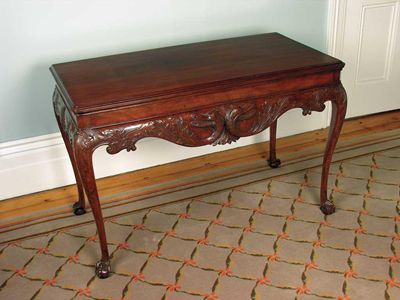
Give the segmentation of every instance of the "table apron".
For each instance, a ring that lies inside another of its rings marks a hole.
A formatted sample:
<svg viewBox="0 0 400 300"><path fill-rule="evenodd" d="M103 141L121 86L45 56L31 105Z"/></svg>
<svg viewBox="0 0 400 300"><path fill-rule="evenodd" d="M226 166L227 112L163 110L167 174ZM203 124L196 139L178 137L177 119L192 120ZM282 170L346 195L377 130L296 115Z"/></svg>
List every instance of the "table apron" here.
<svg viewBox="0 0 400 300"><path fill-rule="evenodd" d="M258 98L266 97L279 94L297 93L302 90L337 84L339 81L339 71L331 71L299 76L288 76L279 80L262 80L258 82L250 84L243 83L232 88L218 86L214 88L180 94L172 94L161 99L155 99L151 101L135 102L135 104L121 107L115 106L110 109L106 109L90 113L76 114L77 122L80 128L93 128L121 124L137 120L137 121L152 118L174 115L183 111L191 111L218 105Z"/></svg>
<svg viewBox="0 0 400 300"><path fill-rule="evenodd" d="M62 129L67 133L72 145L79 141L80 146L93 152L98 146L107 145L107 151L112 155L124 149L129 151L136 149L135 145L138 140L148 137L156 137L167 140L180 145L192 147L210 144L214 145L230 143L235 141L242 137L254 135L266 129L284 113L292 108L302 108L304 115L314 111L324 111L326 101L344 98L338 94L345 93L340 82L338 84L305 90L291 94L270 96L218 105L212 107L191 111L183 112L168 116L138 121L134 121L120 125L109 126L100 128L79 128L71 112L67 109L59 91L56 88L53 99L56 115L60 121Z"/></svg>

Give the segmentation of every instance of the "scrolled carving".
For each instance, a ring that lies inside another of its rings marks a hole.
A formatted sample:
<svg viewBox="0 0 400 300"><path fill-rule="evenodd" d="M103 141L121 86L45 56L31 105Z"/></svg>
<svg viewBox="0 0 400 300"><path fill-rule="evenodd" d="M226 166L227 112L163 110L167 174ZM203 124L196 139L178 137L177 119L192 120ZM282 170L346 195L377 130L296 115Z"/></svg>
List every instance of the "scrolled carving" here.
<svg viewBox="0 0 400 300"><path fill-rule="evenodd" d="M315 89L287 95L279 95L216 106L212 108L191 112L123 125L94 129L77 129L74 122L56 90L53 99L56 113L72 142L79 143L81 148L93 150L99 146L106 145L107 153L114 154L124 149L128 151L136 150L135 142L146 137L158 137L182 145L191 147L211 144L220 145L236 141L241 137L254 135L266 129L283 113L293 108L300 108L307 114L312 111L323 111L325 107L324 102L336 98L343 88L338 85Z"/></svg>
<svg viewBox="0 0 400 300"><path fill-rule="evenodd" d="M124 149L128 151L132 151L136 150L136 142L141 139L147 137L159 137L179 144L192 146L196 145L196 137L193 132L186 128L187 123L184 119L184 116L169 117L122 126L94 129L85 129L77 131L76 136L76 142L79 143L80 147L86 149L94 149L103 145L107 145L106 151L111 154L115 154Z"/></svg>
<svg viewBox="0 0 400 300"><path fill-rule="evenodd" d="M190 127L199 128L208 128L211 130L211 134L205 139L208 144L216 145L229 143L236 141L239 137L234 136L226 131L224 125L224 117L218 109L214 109L208 112L198 114L194 113L191 116Z"/></svg>

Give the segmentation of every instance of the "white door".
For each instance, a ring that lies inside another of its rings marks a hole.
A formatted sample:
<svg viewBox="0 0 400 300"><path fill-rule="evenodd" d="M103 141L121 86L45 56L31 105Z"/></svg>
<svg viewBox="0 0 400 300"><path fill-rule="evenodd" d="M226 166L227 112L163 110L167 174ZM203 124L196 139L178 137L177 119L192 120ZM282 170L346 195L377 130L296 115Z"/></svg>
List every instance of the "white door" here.
<svg viewBox="0 0 400 300"><path fill-rule="evenodd" d="M339 16L337 40L334 54L346 63L342 76L342 81L348 93L348 110L347 117L351 117L375 113L400 108L400 24L399 20L400 10L400 0L341 0L339 8Z"/></svg>

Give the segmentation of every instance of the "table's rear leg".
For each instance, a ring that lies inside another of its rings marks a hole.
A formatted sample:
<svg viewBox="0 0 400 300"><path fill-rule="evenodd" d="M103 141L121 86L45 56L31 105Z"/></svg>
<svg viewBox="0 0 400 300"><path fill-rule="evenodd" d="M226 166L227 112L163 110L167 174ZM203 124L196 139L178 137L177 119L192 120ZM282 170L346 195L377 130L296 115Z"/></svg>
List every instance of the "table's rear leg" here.
<svg viewBox="0 0 400 300"><path fill-rule="evenodd" d="M347 100L345 91L341 85L338 88L339 92L335 99L331 99L332 106L332 110L331 121L329 130L329 134L326 146L323 160L323 164L321 182L320 198L321 204L320 209L326 216L335 212L335 207L333 203L328 199L327 190L329 171L330 165L334 151L336 145L338 140L345 116L346 112L347 104Z"/></svg>
<svg viewBox="0 0 400 300"><path fill-rule="evenodd" d="M271 124L270 129L270 143L269 141L270 149L268 163L271 168L277 168L279 167L281 163L280 159L277 159L276 156L276 140L277 124L277 120L276 120Z"/></svg>
<svg viewBox="0 0 400 300"><path fill-rule="evenodd" d="M107 243L104 222L100 205L99 200L95 177L94 174L92 158L93 151L80 147L79 142L75 144L74 150L78 168L82 177L82 181L93 213L99 238L101 250L101 260L96 265L96 275L100 278L107 278L110 274L110 263Z"/></svg>
<svg viewBox="0 0 400 300"><path fill-rule="evenodd" d="M78 193L78 201L73 204L73 211L75 215L81 215L86 213L85 206L85 202L84 189L82 183L82 182L76 162L74 154L71 143L67 135L64 130L61 126L59 121L57 117L57 120L61 133L64 143L67 149L68 154L73 168L73 171L75 176Z"/></svg>

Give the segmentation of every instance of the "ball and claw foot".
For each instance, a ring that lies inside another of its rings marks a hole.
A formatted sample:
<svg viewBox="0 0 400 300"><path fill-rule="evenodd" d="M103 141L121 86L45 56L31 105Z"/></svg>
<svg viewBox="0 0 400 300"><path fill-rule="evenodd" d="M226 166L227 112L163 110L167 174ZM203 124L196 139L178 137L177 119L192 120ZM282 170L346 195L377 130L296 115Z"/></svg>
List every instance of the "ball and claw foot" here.
<svg viewBox="0 0 400 300"><path fill-rule="evenodd" d="M78 216L81 215L85 214L86 212L85 208L80 205L79 201L73 204L73 210L74 214Z"/></svg>
<svg viewBox="0 0 400 300"><path fill-rule="evenodd" d="M335 211L335 205L330 201L328 200L321 204L320 208L323 213L323 214L328 215L333 214Z"/></svg>
<svg viewBox="0 0 400 300"><path fill-rule="evenodd" d="M111 270L109 261L98 261L96 264L95 270L96 274L100 279L104 279L109 277L110 275Z"/></svg>
<svg viewBox="0 0 400 300"><path fill-rule="evenodd" d="M281 164L281 163L280 159L273 159L275 160L268 159L268 165L272 168L278 168Z"/></svg>

